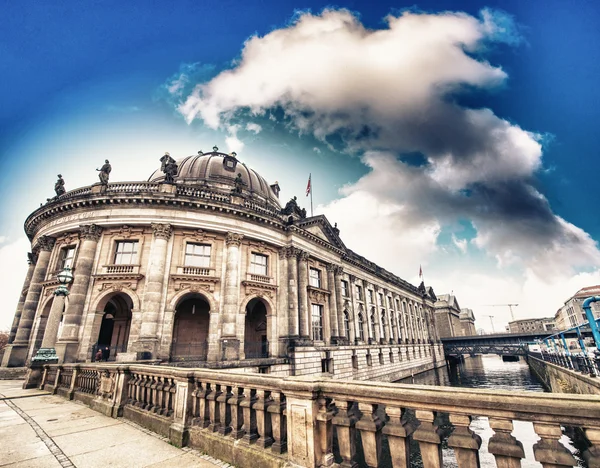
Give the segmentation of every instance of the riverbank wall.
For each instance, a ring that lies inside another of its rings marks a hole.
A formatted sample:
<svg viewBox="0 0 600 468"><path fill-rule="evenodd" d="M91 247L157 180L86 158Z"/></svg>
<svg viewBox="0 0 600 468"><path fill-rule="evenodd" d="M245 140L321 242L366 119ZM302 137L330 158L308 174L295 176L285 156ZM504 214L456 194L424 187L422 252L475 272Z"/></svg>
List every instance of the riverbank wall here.
<svg viewBox="0 0 600 468"><path fill-rule="evenodd" d="M553 393L564 393L594 395L600 395L600 378L596 377L591 377L559 366L542 360L528 354L527 361L531 370L547 389Z"/></svg>

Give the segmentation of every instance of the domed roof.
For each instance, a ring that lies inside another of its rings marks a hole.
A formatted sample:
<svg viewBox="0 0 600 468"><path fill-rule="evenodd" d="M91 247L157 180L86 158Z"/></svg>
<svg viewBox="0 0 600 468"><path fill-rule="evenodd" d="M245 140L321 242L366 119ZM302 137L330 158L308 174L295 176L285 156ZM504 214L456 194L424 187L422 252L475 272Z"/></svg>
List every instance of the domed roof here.
<svg viewBox="0 0 600 468"><path fill-rule="evenodd" d="M230 155L216 151L216 146L215 151L207 153L201 153L183 158L176 161L178 168L177 174L174 178L177 184L205 185L220 191L229 191L236 187L235 181L239 173L243 184L243 192L248 193L276 204L280 208L278 196L263 177L255 171L239 161L234 152ZM148 182L162 182L166 177L160 167L149 177Z"/></svg>

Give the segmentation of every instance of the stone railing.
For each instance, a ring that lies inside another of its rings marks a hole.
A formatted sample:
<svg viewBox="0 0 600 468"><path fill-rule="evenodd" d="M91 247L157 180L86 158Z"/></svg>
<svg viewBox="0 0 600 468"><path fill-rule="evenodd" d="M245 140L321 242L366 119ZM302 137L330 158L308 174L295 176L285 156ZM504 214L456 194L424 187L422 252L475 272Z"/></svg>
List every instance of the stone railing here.
<svg viewBox="0 0 600 468"><path fill-rule="evenodd" d="M543 360L576 372L579 372L590 377L596 377L600 375L600 360L597 354L584 353L568 354L562 352L555 352L541 351L541 353L528 353L531 355Z"/></svg>
<svg viewBox="0 0 600 468"><path fill-rule="evenodd" d="M271 277L252 273L247 273L247 280L250 281L262 283L269 284L272 282Z"/></svg>
<svg viewBox="0 0 600 468"><path fill-rule="evenodd" d="M78 365L46 366L42 386L49 386L53 370L63 371L71 367L77 382L73 397L85 401L90 392L96 395L90 406L114 417L122 415L169 438L176 445L189 445L240 467L281 467L287 464L306 467L337 466L347 467L368 466L409 467L412 454L417 451L424 468L439 468L457 463L460 468L479 467L479 456L482 440L470 427L473 418L487 416L492 433L486 451L494 456L498 467L520 467L525 454L522 443L512 435L514 421L531 422L540 440L533 446L534 457L544 468L574 466L578 463L569 450L562 445L563 427L578 428L587 438L587 450L582 454L590 467L600 464L600 398L594 396L484 390L328 379L320 376L278 378L266 375L197 370L193 371L144 365ZM453 451L442 450L443 443Z"/></svg>
<svg viewBox="0 0 600 468"><path fill-rule="evenodd" d="M213 271L209 268L204 267L186 266L177 266L177 274L183 275L202 276L211 276Z"/></svg>
<svg viewBox="0 0 600 468"><path fill-rule="evenodd" d="M160 184L152 182L119 182L108 184L107 188L107 192L124 192L128 193L147 192L159 192L160 188Z"/></svg>
<svg viewBox="0 0 600 468"><path fill-rule="evenodd" d="M123 264L121 265L106 265L102 267L102 274L139 274L140 265L135 265Z"/></svg>

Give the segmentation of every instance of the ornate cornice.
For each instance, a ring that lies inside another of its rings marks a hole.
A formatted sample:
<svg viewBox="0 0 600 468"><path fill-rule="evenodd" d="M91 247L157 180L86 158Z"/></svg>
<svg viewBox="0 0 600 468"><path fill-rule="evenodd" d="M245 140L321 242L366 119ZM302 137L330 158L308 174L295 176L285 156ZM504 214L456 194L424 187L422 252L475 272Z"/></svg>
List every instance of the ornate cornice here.
<svg viewBox="0 0 600 468"><path fill-rule="evenodd" d="M40 250L51 252L55 244L55 238L47 236L41 236L38 238L37 247Z"/></svg>
<svg viewBox="0 0 600 468"><path fill-rule="evenodd" d="M151 227L152 227L155 238L169 240L173 232L171 224L151 223Z"/></svg>
<svg viewBox="0 0 600 468"><path fill-rule="evenodd" d="M231 245L238 246L240 245L243 238L243 234L231 232L228 232L225 241L226 245Z"/></svg>
<svg viewBox="0 0 600 468"><path fill-rule="evenodd" d="M80 235L82 239L88 240L92 240L96 242L100 239L103 229L103 228L95 224L91 224L87 225L80 225Z"/></svg>

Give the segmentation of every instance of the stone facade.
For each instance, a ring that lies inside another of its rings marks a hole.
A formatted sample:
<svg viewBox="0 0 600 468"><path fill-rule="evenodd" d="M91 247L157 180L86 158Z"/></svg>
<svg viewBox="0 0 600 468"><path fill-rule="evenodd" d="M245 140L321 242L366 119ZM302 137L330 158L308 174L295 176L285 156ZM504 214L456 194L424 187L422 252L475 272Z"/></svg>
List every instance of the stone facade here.
<svg viewBox="0 0 600 468"><path fill-rule="evenodd" d="M475 316L473 310L466 308L462 308L459 317L460 320L462 336L472 336L476 335L475 320Z"/></svg>
<svg viewBox="0 0 600 468"><path fill-rule="evenodd" d="M433 313L435 297L431 288L415 287L346 248L337 231L323 215L306 218L294 199L281 209L278 184L271 185L235 157L215 151L178 160L179 171L174 184L166 183L158 170L145 182L112 183L75 189L47 202L28 217L24 227L32 243L31 263L11 333L12 341L3 358L3 366L22 366L33 358L49 329L58 334L46 340L55 346L60 362L86 362L96 358L123 361L150 359L166 362L211 364L232 363L232 367L266 369L254 360L267 360L266 370L282 375L300 375L325 372L334 376L391 379L409 374L412 368L444 365ZM57 273L66 265L72 268L74 279L64 303L56 304Z"/></svg>
<svg viewBox="0 0 600 468"><path fill-rule="evenodd" d="M582 306L584 300L589 297L600 295L600 285L584 287L578 291L570 298L563 305L556 313L554 318L557 328L562 330L572 328L587 322L588 321ZM592 302L591 309L593 314L596 319L600 318L600 302Z"/></svg>
<svg viewBox="0 0 600 468"><path fill-rule="evenodd" d="M555 321L553 317L546 318L538 318L524 319L513 321L508 324L509 329L509 333L535 333L540 332L551 331L556 329L556 325Z"/></svg>
<svg viewBox="0 0 600 468"><path fill-rule="evenodd" d="M455 296L451 294L445 294L437 297L437 300L434 305L435 309L436 324L438 335L442 338L460 336L464 336L461 320L461 309Z"/></svg>

